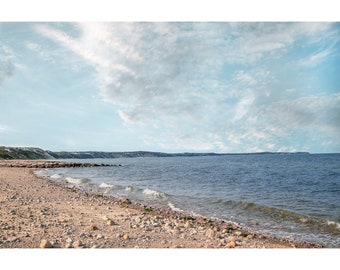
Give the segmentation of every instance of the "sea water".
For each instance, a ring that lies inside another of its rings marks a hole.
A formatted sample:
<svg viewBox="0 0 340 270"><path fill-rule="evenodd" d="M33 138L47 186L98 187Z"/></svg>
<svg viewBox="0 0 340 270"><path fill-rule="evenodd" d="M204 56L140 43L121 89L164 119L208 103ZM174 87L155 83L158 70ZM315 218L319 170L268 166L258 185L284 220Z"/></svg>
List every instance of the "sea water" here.
<svg viewBox="0 0 340 270"><path fill-rule="evenodd" d="M253 154L249 155L235 155L179 157L76 160L83 162L115 164L119 164L123 166L111 167L61 168L39 171L38 174L49 178L53 181L65 181L70 185L76 186L109 196L127 197L134 201L140 202L151 207L169 207L176 211L180 211L194 216L201 215L235 222L252 232L295 240L321 244L327 247L340 247L340 154Z"/></svg>

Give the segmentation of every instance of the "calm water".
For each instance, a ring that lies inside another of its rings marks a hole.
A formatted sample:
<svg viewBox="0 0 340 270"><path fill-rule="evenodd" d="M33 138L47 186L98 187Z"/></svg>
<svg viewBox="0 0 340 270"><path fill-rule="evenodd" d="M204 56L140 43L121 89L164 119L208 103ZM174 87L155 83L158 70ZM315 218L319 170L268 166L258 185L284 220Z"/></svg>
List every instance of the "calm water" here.
<svg viewBox="0 0 340 270"><path fill-rule="evenodd" d="M236 155L201 157L138 158L85 160L82 162L89 162L121 164L121 167L68 168L44 170L38 173L56 181L66 180L72 185L78 185L84 188L89 188L108 195L125 196L151 206L169 206L176 211L185 211L194 215L201 215L235 221L244 227L252 231L280 237L286 237L295 240L312 242L322 244L328 247L340 247L340 154L330 154L316 155L312 154L284 155L263 154L261 155Z"/></svg>

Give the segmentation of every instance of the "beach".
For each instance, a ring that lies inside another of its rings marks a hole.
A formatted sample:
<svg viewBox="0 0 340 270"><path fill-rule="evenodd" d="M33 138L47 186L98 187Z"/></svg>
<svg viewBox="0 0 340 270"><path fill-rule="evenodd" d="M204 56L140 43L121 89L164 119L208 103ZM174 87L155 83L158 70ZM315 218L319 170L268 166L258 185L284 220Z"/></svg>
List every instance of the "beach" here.
<svg viewBox="0 0 340 270"><path fill-rule="evenodd" d="M38 177L33 172L39 168L47 168L69 166L73 165L61 162L41 160L37 161L1 160L0 165L0 248L114 248L118 249L127 248L246 248L321 248L314 244L293 242L287 239L274 238L245 231L235 223L201 217L192 217L164 208L156 209L125 199L105 196L70 187Z"/></svg>

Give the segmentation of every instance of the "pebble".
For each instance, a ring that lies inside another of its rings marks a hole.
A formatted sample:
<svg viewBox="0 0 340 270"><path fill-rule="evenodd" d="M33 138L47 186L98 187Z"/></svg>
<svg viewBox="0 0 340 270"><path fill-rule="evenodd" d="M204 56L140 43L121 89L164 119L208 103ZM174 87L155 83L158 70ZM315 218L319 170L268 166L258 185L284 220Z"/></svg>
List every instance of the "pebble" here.
<svg viewBox="0 0 340 270"><path fill-rule="evenodd" d="M186 228L191 228L192 227L189 221L187 221L184 226Z"/></svg>
<svg viewBox="0 0 340 270"><path fill-rule="evenodd" d="M72 246L74 247L72 248L79 248L83 246L83 243L79 240L78 240L74 242Z"/></svg>
<svg viewBox="0 0 340 270"><path fill-rule="evenodd" d="M141 222L141 218L140 217L136 217L135 220L136 223L140 223Z"/></svg>
<svg viewBox="0 0 340 270"><path fill-rule="evenodd" d="M20 240L19 237L16 237L14 236L9 238L8 237L7 242L14 242Z"/></svg>
<svg viewBox="0 0 340 270"><path fill-rule="evenodd" d="M210 229L208 229L205 234L206 237L211 238L211 239L215 237L215 233L214 230Z"/></svg>
<svg viewBox="0 0 340 270"><path fill-rule="evenodd" d="M240 231L236 231L233 233L237 236L241 236L242 232Z"/></svg>
<svg viewBox="0 0 340 270"><path fill-rule="evenodd" d="M235 248L236 247L236 243L233 241L229 242L226 246L228 248Z"/></svg>
<svg viewBox="0 0 340 270"><path fill-rule="evenodd" d="M190 233L190 235L194 235L198 234L198 231L196 229L192 229Z"/></svg>
<svg viewBox="0 0 340 270"><path fill-rule="evenodd" d="M114 221L110 219L107 220L107 225L111 226L116 224L114 222Z"/></svg>
<svg viewBox="0 0 340 270"><path fill-rule="evenodd" d="M226 242L226 238L225 240L224 238L220 240L221 244L224 244L225 246Z"/></svg>
<svg viewBox="0 0 340 270"><path fill-rule="evenodd" d="M124 241L125 240L129 240L130 239L129 235L125 234L123 236Z"/></svg>
<svg viewBox="0 0 340 270"><path fill-rule="evenodd" d="M93 230L98 230L98 227L94 225L91 225L90 228L90 230L95 231Z"/></svg>
<svg viewBox="0 0 340 270"><path fill-rule="evenodd" d="M53 247L50 241L45 239L42 239L40 244L40 248L52 248Z"/></svg>
<svg viewBox="0 0 340 270"><path fill-rule="evenodd" d="M71 243L67 243L65 246L65 248L72 248L72 244Z"/></svg>
<svg viewBox="0 0 340 270"><path fill-rule="evenodd" d="M180 231L176 228L175 228L171 230L171 233L175 235L181 234L180 233Z"/></svg>

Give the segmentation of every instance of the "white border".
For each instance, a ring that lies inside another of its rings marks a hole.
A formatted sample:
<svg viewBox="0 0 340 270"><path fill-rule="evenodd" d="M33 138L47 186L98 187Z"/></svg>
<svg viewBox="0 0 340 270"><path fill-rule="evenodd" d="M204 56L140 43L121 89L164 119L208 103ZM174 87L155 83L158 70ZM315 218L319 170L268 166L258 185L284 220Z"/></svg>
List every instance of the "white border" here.
<svg viewBox="0 0 340 270"><path fill-rule="evenodd" d="M235 1L211 0L197 0L193 1L183 0L127 0L121 1L99 0L84 0L80 1L62 0L57 1L39 0L5 0L0 9L0 21L340 21L340 13L338 7L338 1L334 0L312 0L308 1L290 0L239 0Z"/></svg>

